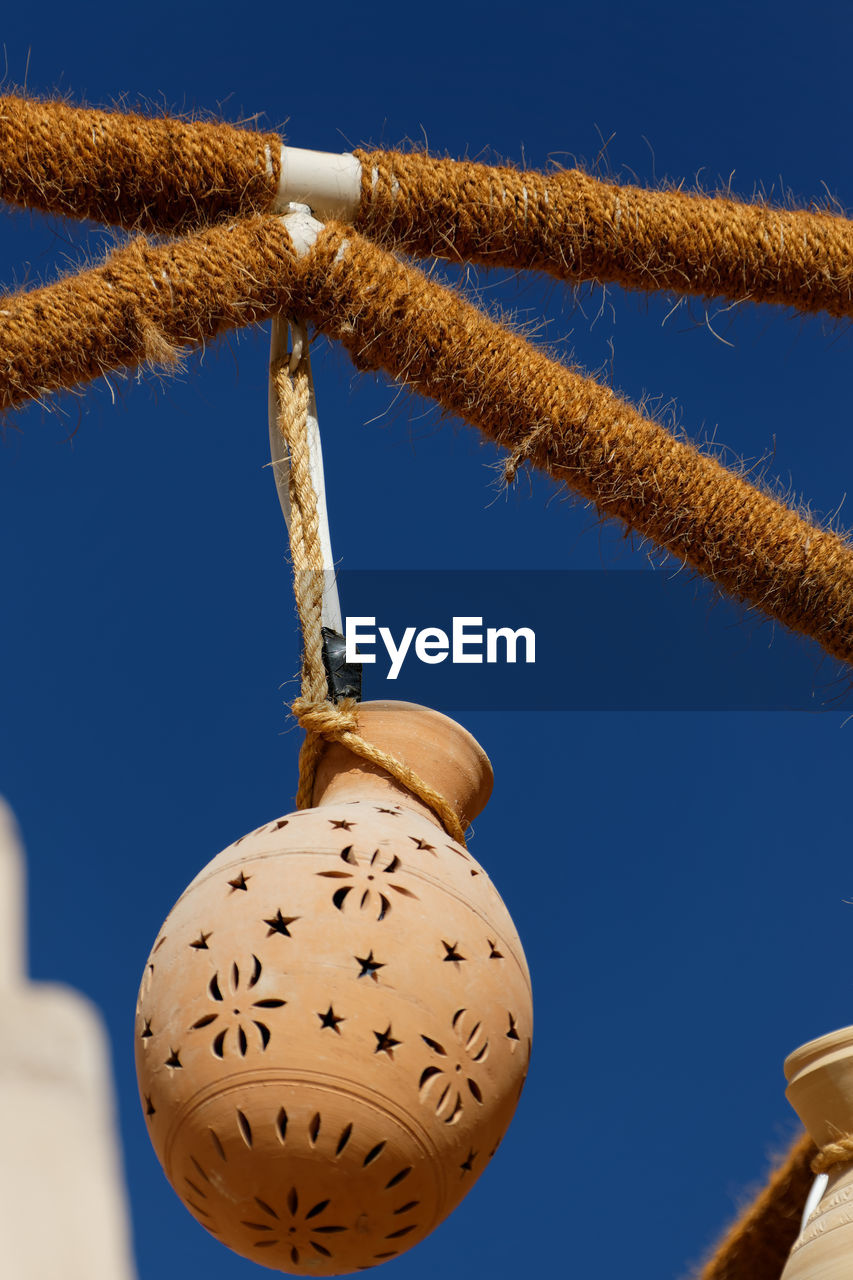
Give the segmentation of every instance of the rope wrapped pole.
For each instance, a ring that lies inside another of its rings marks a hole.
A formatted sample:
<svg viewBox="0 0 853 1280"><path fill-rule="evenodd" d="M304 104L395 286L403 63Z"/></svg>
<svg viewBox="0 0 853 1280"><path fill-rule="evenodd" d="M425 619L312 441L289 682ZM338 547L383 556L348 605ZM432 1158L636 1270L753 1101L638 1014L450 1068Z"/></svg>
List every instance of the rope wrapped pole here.
<svg viewBox="0 0 853 1280"><path fill-rule="evenodd" d="M749 601L796 631L807 633L840 659L853 661L853 548L834 532L816 527L786 505L673 435L606 387L557 362L483 314L459 296L342 226L329 223L303 261L298 284L301 313L343 344L359 370L380 369L474 425L510 454L510 469L524 459L593 502L602 515L617 518L663 547L741 600Z"/></svg>
<svg viewBox="0 0 853 1280"><path fill-rule="evenodd" d="M451 291L343 225L329 222L300 258L279 219L257 217L206 231L159 249L135 241L101 267L40 290L9 297L0 309L0 408L157 357L158 350L202 343L224 329L264 319L278 310L298 314L344 344L358 369L382 371L474 425L510 454L509 471L526 461L593 502L603 516L618 518L731 593L814 640L843 661L853 661L853 549L840 535L814 525L784 503L670 433L606 387L553 360Z"/></svg>
<svg viewBox="0 0 853 1280"><path fill-rule="evenodd" d="M571 282L598 280L644 291L665 290L707 298L769 302L836 316L853 315L853 222L825 210L783 208L679 190L655 190L600 180L577 168L548 174L396 151L362 150L347 158L362 165L362 195L353 223L361 232L416 256L435 256L495 266L542 271ZM281 137L218 123L95 110L7 95L0 98L0 199L25 207L152 232L184 231L231 217L272 210L280 195ZM343 157L328 154L330 180ZM308 189L298 197L312 203Z"/></svg>
<svg viewBox="0 0 853 1280"><path fill-rule="evenodd" d="M58 390L70 389L115 370L147 363L169 366L184 348L203 345L221 332L270 318L276 312L288 310L299 265L292 244L279 220L257 217L203 231L163 246L153 246L140 237L110 255L102 266L67 277L51 285L0 299L0 411Z"/></svg>
<svg viewBox="0 0 853 1280"><path fill-rule="evenodd" d="M146 231L174 232L235 216L268 210L275 196L279 178L281 137L217 123L73 107L62 101L43 101L7 95L0 97L0 199L29 208Z"/></svg>
<svg viewBox="0 0 853 1280"><path fill-rule="evenodd" d="M810 1165L817 1149L807 1133L797 1138L783 1158L772 1171L764 1187L727 1232L703 1267L695 1275L695 1280L778 1280L791 1248L799 1234L801 1217L813 1177Z"/></svg>
<svg viewBox="0 0 853 1280"><path fill-rule="evenodd" d="M602 181L577 168L549 174L432 157L422 153L356 151L362 165L362 200L353 225L379 242L398 244L410 254L471 261L485 266L539 270L571 282L597 280L644 291L665 290L701 297L776 303L807 312L825 311L834 316L853 315L853 223L846 218L818 210L788 209L675 190L654 190Z"/></svg>

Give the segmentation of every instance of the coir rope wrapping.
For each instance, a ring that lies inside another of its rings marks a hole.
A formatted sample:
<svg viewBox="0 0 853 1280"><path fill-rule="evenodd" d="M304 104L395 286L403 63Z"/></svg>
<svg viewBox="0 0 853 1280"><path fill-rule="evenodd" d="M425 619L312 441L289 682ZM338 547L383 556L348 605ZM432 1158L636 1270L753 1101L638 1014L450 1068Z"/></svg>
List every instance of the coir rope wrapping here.
<svg viewBox="0 0 853 1280"><path fill-rule="evenodd" d="M257 217L190 235L165 246L153 246L140 237L111 254L103 266L67 277L52 285L0 299L0 409L7 409L52 391L71 388L114 370L143 363L168 364L186 345L201 345L221 331L265 319L288 306L298 266L289 238L278 220Z"/></svg>
<svg viewBox="0 0 853 1280"><path fill-rule="evenodd" d="M666 431L609 389L552 360L448 290L346 228L329 224L302 265L299 284L301 314L341 341L359 369L382 369L476 426L515 458L526 459L595 503L601 514L621 519L740 598L752 602L793 629L813 635L831 654L853 660L853 548L833 532L817 529L784 504Z"/></svg>
<svg viewBox="0 0 853 1280"><path fill-rule="evenodd" d="M142 230L169 232L269 208L278 186L281 138L223 124L72 107L60 101L38 101L9 95L0 97L0 198L15 205Z"/></svg>
<svg viewBox="0 0 853 1280"><path fill-rule="evenodd" d="M601 181L578 169L549 174L436 158L420 153L357 151L363 170L361 202L354 225L379 241L399 243L410 254L471 261L492 267L533 268L570 281L599 280L646 291L665 289L683 294L784 304L808 313L824 310L837 317L853 313L853 222L826 212L776 208L672 190L653 190Z"/></svg>
<svg viewBox="0 0 853 1280"><path fill-rule="evenodd" d="M795 1141L782 1161L775 1167L762 1190L728 1231L705 1264L696 1275L695 1280L778 1280L788 1255L799 1233L801 1218L812 1180L811 1162L817 1150L810 1137L806 1133Z"/></svg>
<svg viewBox="0 0 853 1280"><path fill-rule="evenodd" d="M172 351L174 345L201 343L223 329L266 318L278 310L299 314L345 345L358 369L380 369L474 425L511 454L510 469L525 459L595 503L602 515L619 518L735 595L817 641L838 658L853 661L853 549L835 533L817 528L789 507L666 431L609 389L551 359L455 294L342 225L330 223L304 257L298 259L279 219L255 217L156 249L136 241L100 267L46 288L8 298L0 311L0 408Z"/></svg>
<svg viewBox="0 0 853 1280"><path fill-rule="evenodd" d="M402 245L410 254L474 261L485 265L541 270L568 281L600 280L646 291L662 289L708 297L770 302L840 316L853 314L853 222L818 209L789 209L675 190L651 190L599 180L577 168L549 174L432 157L427 154L360 150L364 182L356 228L383 242ZM219 124L96 110L8 95L0 98L0 199L26 207L153 232L187 230L233 216L269 211L276 195L280 171L280 136Z"/></svg>

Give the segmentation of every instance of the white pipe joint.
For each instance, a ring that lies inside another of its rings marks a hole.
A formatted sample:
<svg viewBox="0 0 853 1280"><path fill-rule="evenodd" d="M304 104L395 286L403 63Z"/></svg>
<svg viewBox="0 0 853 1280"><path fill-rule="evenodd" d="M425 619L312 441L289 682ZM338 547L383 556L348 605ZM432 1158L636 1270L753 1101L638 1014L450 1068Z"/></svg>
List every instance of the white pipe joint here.
<svg viewBox="0 0 853 1280"><path fill-rule="evenodd" d="M314 246L323 228L323 224L314 217L309 207L305 204L298 204L292 203L281 220L287 231L295 250L297 257L304 257ZM284 349L278 353L278 358L282 358L284 354Z"/></svg>
<svg viewBox="0 0 853 1280"><path fill-rule="evenodd" d="M273 208L273 212L282 212L292 203L305 204L319 218L333 218L352 222L361 200L362 166L356 157L349 153L327 153L282 145L280 181Z"/></svg>

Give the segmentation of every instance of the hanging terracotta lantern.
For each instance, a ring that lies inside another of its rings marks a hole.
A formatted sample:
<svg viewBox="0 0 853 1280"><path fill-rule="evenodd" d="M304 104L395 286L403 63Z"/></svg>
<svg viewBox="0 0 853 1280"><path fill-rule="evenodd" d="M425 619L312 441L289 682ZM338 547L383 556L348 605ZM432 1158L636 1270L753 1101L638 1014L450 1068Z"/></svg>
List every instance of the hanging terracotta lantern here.
<svg viewBox="0 0 853 1280"><path fill-rule="evenodd" d="M784 1063L788 1083L787 1096L817 1146L821 1149L853 1134L853 1027L847 1027L810 1042L793 1052ZM853 1152L849 1152L830 1168L827 1187L794 1245L781 1280L848 1280L853 1272L853 1221L850 1210L853 1199Z"/></svg>
<svg viewBox="0 0 853 1280"><path fill-rule="evenodd" d="M465 848L448 837L430 810L386 774L335 743L327 748L317 772L313 807L273 820L225 849L194 880L169 915L149 957L139 996L135 1044L140 1090L152 1144L174 1189L199 1222L219 1240L247 1258L285 1272L337 1275L394 1258L427 1235L459 1202L491 1160L516 1107L529 1061L532 1012L529 976L518 935L492 881ZM482 810L492 788L491 766L475 739L446 716L409 703L362 703L358 722L363 737L404 762L452 802L464 824Z"/></svg>

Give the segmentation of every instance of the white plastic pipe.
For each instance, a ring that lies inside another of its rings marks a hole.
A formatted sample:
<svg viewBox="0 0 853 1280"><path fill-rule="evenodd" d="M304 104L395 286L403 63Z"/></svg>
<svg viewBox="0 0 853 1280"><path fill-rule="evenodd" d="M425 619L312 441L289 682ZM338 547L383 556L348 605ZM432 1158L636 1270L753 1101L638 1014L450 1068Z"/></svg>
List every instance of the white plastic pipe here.
<svg viewBox="0 0 853 1280"><path fill-rule="evenodd" d="M290 203L305 204L318 217L352 221L360 203L362 167L357 158L349 153L327 153L282 145L280 182L273 209L274 213L284 211Z"/></svg>
<svg viewBox="0 0 853 1280"><path fill-rule="evenodd" d="M324 576L322 607L322 624L339 633L344 632L330 535L319 424L310 360L306 352L303 356L309 378L309 397L307 430L310 474L317 501L317 511ZM288 482L290 467L289 456L277 424L277 399L272 374L269 381L268 415L272 467L282 512L289 531L291 514ZM287 323L284 317L273 317L271 337L271 362L283 359L287 353Z"/></svg>
<svg viewBox="0 0 853 1280"><path fill-rule="evenodd" d="M821 1200L828 1184L828 1174L822 1173L817 1175L810 1191L803 1213L801 1223L801 1233L805 1228L810 1217L817 1207Z"/></svg>

